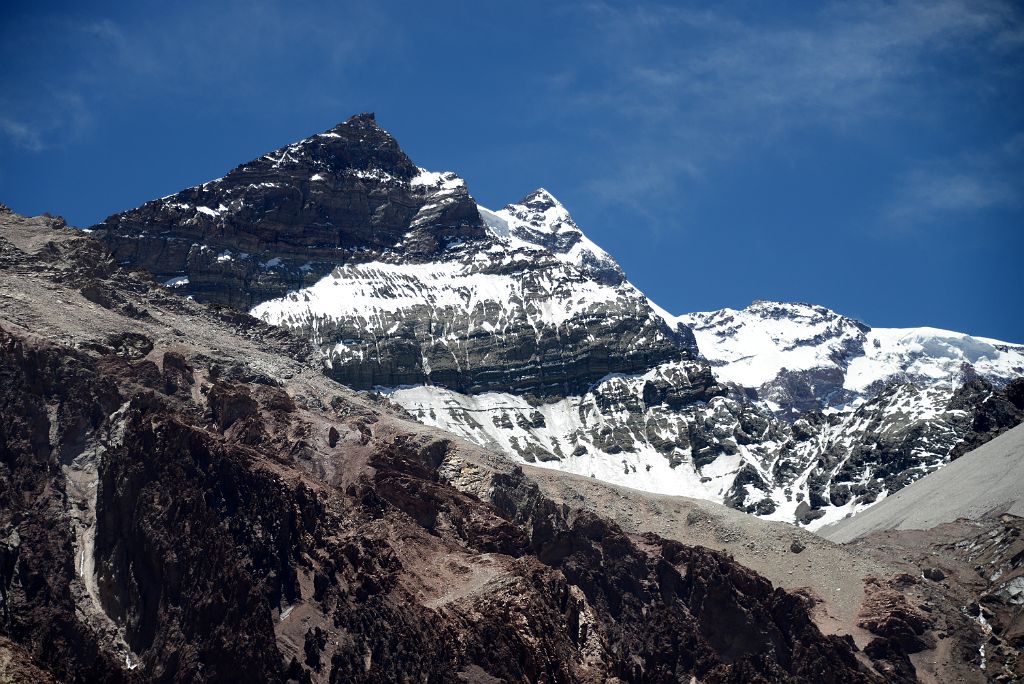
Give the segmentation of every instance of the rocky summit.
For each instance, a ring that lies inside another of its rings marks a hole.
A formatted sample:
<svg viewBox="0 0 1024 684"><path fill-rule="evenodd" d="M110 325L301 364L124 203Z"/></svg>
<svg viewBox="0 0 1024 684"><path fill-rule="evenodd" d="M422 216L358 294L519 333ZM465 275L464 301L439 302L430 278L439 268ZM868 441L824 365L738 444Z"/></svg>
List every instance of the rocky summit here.
<svg viewBox="0 0 1024 684"><path fill-rule="evenodd" d="M92 229L123 265L145 267L174 292L243 310L271 324L290 328L319 348L327 374L348 386L385 393L419 420L520 460L659 493L687 495L718 502L758 515L817 527L865 508L1022 420L1023 346L934 329L875 329L819 306L760 301L745 309L670 316L630 283L614 258L587 237L561 203L543 188L495 212L475 204L462 177L417 168L369 113L237 167L224 177L111 217Z"/></svg>
<svg viewBox="0 0 1024 684"><path fill-rule="evenodd" d="M376 125L373 114L363 114L325 132L243 164L219 179L188 189L108 219L94 229L120 262L145 268L163 282L204 300L244 309L318 280L342 263L372 260L384 252L397 250L411 259L428 260L456 239L481 236L484 232L475 207L462 184L427 183L390 135Z"/></svg>
<svg viewBox="0 0 1024 684"><path fill-rule="evenodd" d="M469 393L509 389L541 396L581 392L608 373L637 373L658 362L695 358L696 348L688 328L667 325L638 290L625 283L616 262L582 235L558 202L542 190L496 214L476 207L463 180L453 173L435 173L416 168L368 113L241 166L219 179L109 218L92 229L122 264L147 268L168 286L196 298L250 311L267 321L297 329L324 349L332 377L358 389L430 383Z"/></svg>

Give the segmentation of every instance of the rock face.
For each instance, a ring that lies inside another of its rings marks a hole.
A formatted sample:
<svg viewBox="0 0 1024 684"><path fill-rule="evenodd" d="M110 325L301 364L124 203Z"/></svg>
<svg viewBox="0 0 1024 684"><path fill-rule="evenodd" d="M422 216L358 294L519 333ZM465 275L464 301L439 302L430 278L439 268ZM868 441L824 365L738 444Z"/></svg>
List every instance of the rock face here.
<svg viewBox="0 0 1024 684"><path fill-rule="evenodd" d="M120 262L147 269L160 279L199 299L246 309L257 303L317 281L341 263L370 261L386 250L396 250L412 259L429 259L449 242L485 233L474 205L462 184L424 182L417 169L390 135L376 125L373 114L363 114L320 134L275 151L240 166L220 178L111 217L93 229Z"/></svg>
<svg viewBox="0 0 1024 684"><path fill-rule="evenodd" d="M704 365L661 365L644 375L604 379L582 396L538 403L506 392L469 396L433 387L398 389L388 395L422 421L499 450L517 454L524 461L663 494L675 494L717 501L752 514L818 527L856 513L958 457L966 444L986 441L1024 419L1024 414L1010 399L1024 384L1018 379L1000 391L979 379L952 393L939 389L922 390L911 384L892 384L872 399L843 413L810 412L790 424L728 393ZM673 387L673 396L663 398L658 387Z"/></svg>
<svg viewBox="0 0 1024 684"><path fill-rule="evenodd" d="M612 257L588 239L561 203L543 188L496 212L476 205L460 177L416 168L368 114L243 165L227 176L107 219L94 230L123 263L147 267L177 292L242 309L267 322L294 330L322 350L328 375L354 388L381 390L422 421L529 462L653 491L707 498L755 514L817 527L864 508L1020 421L1009 383L1024 372L1024 347L933 329L874 329L819 306L759 301L746 309L672 316L652 304L625 276Z"/></svg>
<svg viewBox="0 0 1024 684"><path fill-rule="evenodd" d="M69 681L541 681L864 682L883 681L847 640L822 634L812 621L806 599L783 591L722 553L645 534L633 535L583 508L552 502L518 467L464 442L404 418L386 403L358 396L319 373L318 352L286 333L250 318L182 299L136 273L121 272L93 239L9 214L0 217L0 379L0 575L4 612L0 653L19 659L16 671Z"/></svg>
<svg viewBox="0 0 1024 684"><path fill-rule="evenodd" d="M610 286L585 278L578 269L534 248L509 248L492 237L480 243L455 247L437 261L428 264L378 262L341 266L313 286L254 307L252 313L265 321L299 330L324 346L332 377L357 388L390 387L428 383L468 394L499 390L555 397L582 392L609 373L635 373L661 362L692 359L696 352L687 330L671 330L629 284Z"/></svg>

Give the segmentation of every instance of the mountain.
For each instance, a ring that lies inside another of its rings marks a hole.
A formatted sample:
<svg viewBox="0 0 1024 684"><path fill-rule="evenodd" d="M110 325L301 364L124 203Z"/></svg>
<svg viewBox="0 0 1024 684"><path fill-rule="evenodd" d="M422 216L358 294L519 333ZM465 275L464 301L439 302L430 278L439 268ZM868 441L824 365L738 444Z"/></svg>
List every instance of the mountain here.
<svg viewBox="0 0 1024 684"><path fill-rule="evenodd" d="M458 176L417 169L370 115L362 115L334 128L242 165L224 177L109 218L93 230L122 263L146 268L171 287L200 299L249 310L266 320L298 329L325 348L333 377L356 388L431 383L469 392L511 387L540 396L580 391L609 373L636 373L656 363L692 359L697 353L688 329L671 330L638 290L624 283L617 265L574 227L566 212L546 192L536 192L521 203L489 215L489 227Z"/></svg>
<svg viewBox="0 0 1024 684"><path fill-rule="evenodd" d="M231 306L298 333L319 348L328 375L352 388L382 392L417 419L521 460L646 490L708 499L754 514L817 527L863 509L1023 419L1015 377L1021 375L1023 347L939 331L876 330L817 306L762 302L743 310L671 316L630 283L612 257L586 237L562 204L543 188L495 212L477 205L460 176L416 168L371 114L358 117L240 166L223 177L111 217L91 229L123 265L144 267L179 294Z"/></svg>
<svg viewBox="0 0 1024 684"><path fill-rule="evenodd" d="M870 399L892 382L911 383L926 389L942 387L952 390L979 376L998 387L1024 374L1024 346L932 328L873 328L817 305L759 301L742 310L725 309L713 312L686 314L676 319L693 329L701 352L711 363L718 378L752 392L776 412L793 418L803 411L836 408Z"/></svg>
<svg viewBox="0 0 1024 684"><path fill-rule="evenodd" d="M802 411L723 371L729 361L683 319L654 306L544 189L495 212L477 206L460 177L418 169L368 114L239 167L222 178L112 217L89 231L70 230L60 219L19 217L0 205L0 602L0 679L32 681L529 682L539 681L880 682L1014 680L1024 675L1018 582L1023 527L1014 515L985 516L925 530L886 530L840 546L806 530L899 498L894 493L1022 421L1024 381L1012 377L1014 346L986 341L979 351L955 375L930 377L915 367L950 368L931 343L908 349L878 388ZM945 482L988 482L973 452ZM828 361L845 372L863 355L855 350ZM819 338L810 326L792 339Z"/></svg>
<svg viewBox="0 0 1024 684"><path fill-rule="evenodd" d="M923 571L934 573L936 551L911 557L912 546L837 545L784 523L764 521L706 501L648 494L547 469L517 466L505 457L413 421L387 399L347 389L322 373L321 352L305 338L224 307L192 301L137 270L122 270L99 242L53 219L21 217L0 209L0 469L0 671L8 681L216 682L547 681L857 682L970 681L981 671L1011 679L1021 674L1020 639L993 592L974 616L962 608L979 596L966 569L953 576L950 550L941 555L951 577L941 582L919 579ZM1002 534L983 526L971 534L1013 553L1012 525Z"/></svg>
<svg viewBox="0 0 1024 684"><path fill-rule="evenodd" d="M95 239L46 217L25 218L0 209L0 499L0 672L5 681L204 682L591 681L814 682L877 682L907 655L891 648L872 659L859 657L853 640L819 630L807 597L781 589L724 553L649 532L630 531L579 503L557 502L510 460L410 420L385 400L354 392L322 374L320 351L302 337L230 309L189 300L137 269L124 270ZM956 639L970 643L971 630L958 630Z"/></svg>
<svg viewBox="0 0 1024 684"><path fill-rule="evenodd" d="M235 168L223 177L151 202L108 219L95 229L120 262L144 268L168 285L205 300L244 309L304 285L314 284L341 262L370 260L385 251L396 251L421 261L461 238L485 234L474 205L461 184L426 181L390 135L377 126L372 115L361 115L325 132L286 147Z"/></svg>

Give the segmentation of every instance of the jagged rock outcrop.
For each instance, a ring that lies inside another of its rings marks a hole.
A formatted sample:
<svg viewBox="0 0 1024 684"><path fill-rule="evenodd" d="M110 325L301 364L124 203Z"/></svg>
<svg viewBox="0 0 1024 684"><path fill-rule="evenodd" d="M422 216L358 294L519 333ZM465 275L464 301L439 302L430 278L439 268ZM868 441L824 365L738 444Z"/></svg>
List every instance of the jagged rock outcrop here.
<svg viewBox="0 0 1024 684"><path fill-rule="evenodd" d="M1017 378L1009 383L1001 390L994 390L985 380L975 379L959 388L950 403L950 408L963 411L971 416L970 426L963 439L957 443L950 455L955 459L991 440L1024 421L1024 378Z"/></svg>

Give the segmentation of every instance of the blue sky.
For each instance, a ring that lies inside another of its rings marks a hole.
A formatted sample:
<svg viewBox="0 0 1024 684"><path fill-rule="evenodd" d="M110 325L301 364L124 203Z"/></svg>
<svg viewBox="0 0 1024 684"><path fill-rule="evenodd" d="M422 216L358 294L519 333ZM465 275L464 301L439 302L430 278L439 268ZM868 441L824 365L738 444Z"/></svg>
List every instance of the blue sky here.
<svg viewBox="0 0 1024 684"><path fill-rule="evenodd" d="M559 197L591 238L615 255L633 281L673 313L744 306L757 297L815 302L879 326L931 325L1024 343L1024 7L999 0L928 0L804 3L686 3L540 2L536 3L142 2L125 3L6 2L0 10L0 200L22 213L54 212L83 227L117 211L221 175L242 161L329 127L357 112L372 111L421 167L459 171L480 203L495 209L542 185Z"/></svg>

